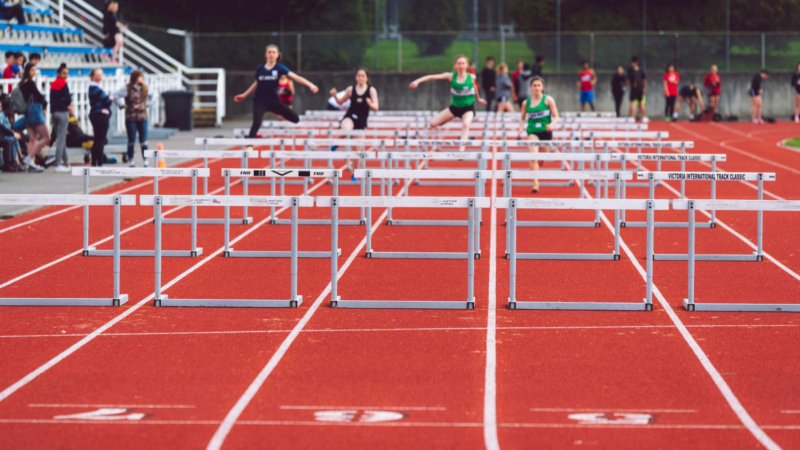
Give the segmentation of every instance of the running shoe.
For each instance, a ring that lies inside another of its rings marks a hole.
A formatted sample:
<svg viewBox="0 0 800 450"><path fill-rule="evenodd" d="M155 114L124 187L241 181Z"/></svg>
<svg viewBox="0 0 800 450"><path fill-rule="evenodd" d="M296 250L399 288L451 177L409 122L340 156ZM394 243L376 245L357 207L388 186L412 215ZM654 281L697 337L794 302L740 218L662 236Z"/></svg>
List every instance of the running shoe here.
<svg viewBox="0 0 800 450"><path fill-rule="evenodd" d="M136 166L135 162L132 158L129 162L129 168L135 168Z"/></svg>
<svg viewBox="0 0 800 450"><path fill-rule="evenodd" d="M532 188L531 192L535 194L539 192L539 184L538 180L535 180Z"/></svg>
<svg viewBox="0 0 800 450"><path fill-rule="evenodd" d="M352 176L351 174L351 181L356 182L359 180L355 177L354 173Z"/></svg>
<svg viewBox="0 0 800 450"><path fill-rule="evenodd" d="M54 170L55 173L64 173L71 172L70 168L67 166L61 165L57 165Z"/></svg>
<svg viewBox="0 0 800 450"><path fill-rule="evenodd" d="M800 123L800 117L796 116L794 116L794 122L796 123Z"/></svg>
<svg viewBox="0 0 800 450"><path fill-rule="evenodd" d="M48 167L54 163L55 163L56 159L55 156L51 156L46 158L43 165L45 168Z"/></svg>
<svg viewBox="0 0 800 450"><path fill-rule="evenodd" d="M150 167L149 161L146 159L145 158L143 165L143 167L147 168Z"/></svg>
<svg viewBox="0 0 800 450"><path fill-rule="evenodd" d="M336 151L338 148L338 146L331 146L330 149L330 151Z"/></svg>
<svg viewBox="0 0 800 450"><path fill-rule="evenodd" d="M649 118L645 116L645 117L642 118L641 122L644 123L649 123Z"/></svg>
<svg viewBox="0 0 800 450"><path fill-rule="evenodd" d="M30 157L26 156L23 160L23 162L27 167L28 172L31 172L38 173L43 171L42 167L36 164Z"/></svg>

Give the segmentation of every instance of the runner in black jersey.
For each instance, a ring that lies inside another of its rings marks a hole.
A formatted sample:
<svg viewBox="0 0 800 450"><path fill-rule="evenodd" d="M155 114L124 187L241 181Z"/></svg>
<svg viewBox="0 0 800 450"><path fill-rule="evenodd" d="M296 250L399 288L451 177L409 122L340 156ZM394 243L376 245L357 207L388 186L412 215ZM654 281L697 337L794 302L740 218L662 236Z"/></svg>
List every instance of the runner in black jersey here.
<svg viewBox="0 0 800 450"><path fill-rule="evenodd" d="M378 91L368 83L369 79L368 72L364 69L359 69L356 74L357 85L348 87L343 96L338 96L335 88L331 89L330 93L332 97L336 99L337 103L343 104L350 98L350 106L347 110L340 124L340 129L345 130L363 130L367 128L369 111L379 111ZM359 167L360 160L356 159L354 165L356 169ZM356 147L355 151L361 151L361 147ZM350 178L355 181L355 175Z"/></svg>

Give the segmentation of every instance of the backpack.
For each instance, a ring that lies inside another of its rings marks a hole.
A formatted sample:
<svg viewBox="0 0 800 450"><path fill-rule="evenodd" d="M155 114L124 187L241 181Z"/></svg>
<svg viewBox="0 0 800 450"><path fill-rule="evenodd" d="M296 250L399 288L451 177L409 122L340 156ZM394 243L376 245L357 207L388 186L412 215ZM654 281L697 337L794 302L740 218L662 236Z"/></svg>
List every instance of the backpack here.
<svg viewBox="0 0 800 450"><path fill-rule="evenodd" d="M14 88L10 96L10 100L12 111L17 114L27 114L28 104L25 100L21 88L18 86Z"/></svg>

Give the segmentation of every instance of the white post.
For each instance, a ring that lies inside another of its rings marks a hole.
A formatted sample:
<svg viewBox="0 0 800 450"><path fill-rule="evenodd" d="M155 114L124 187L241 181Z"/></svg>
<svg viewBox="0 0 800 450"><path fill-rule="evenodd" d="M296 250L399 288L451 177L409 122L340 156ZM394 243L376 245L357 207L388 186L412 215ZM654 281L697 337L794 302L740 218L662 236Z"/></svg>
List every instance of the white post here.
<svg viewBox="0 0 800 450"><path fill-rule="evenodd" d="M64 22L64 0L59 0L59 25L63 27L65 25Z"/></svg>

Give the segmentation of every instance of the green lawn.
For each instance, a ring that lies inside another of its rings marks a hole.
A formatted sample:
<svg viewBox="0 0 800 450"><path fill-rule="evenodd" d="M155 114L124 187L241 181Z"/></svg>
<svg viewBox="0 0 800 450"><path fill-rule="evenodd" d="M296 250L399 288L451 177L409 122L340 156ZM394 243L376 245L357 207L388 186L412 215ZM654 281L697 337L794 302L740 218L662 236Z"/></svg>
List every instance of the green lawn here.
<svg viewBox="0 0 800 450"><path fill-rule="evenodd" d="M799 149L800 149L800 137L796 137L787 140L783 143L787 146L792 147Z"/></svg>

